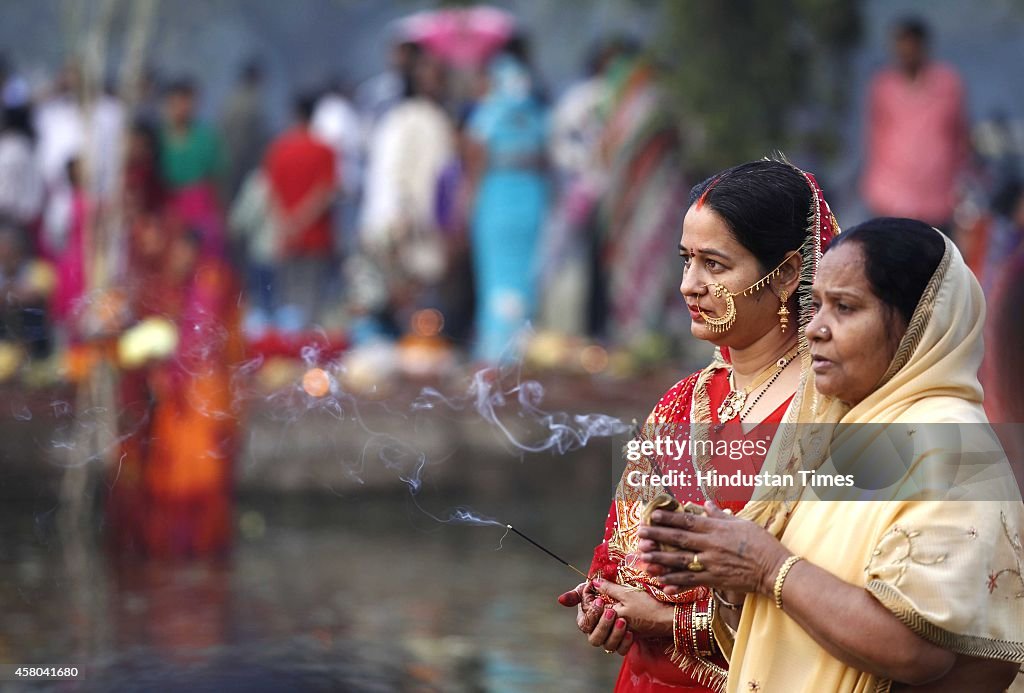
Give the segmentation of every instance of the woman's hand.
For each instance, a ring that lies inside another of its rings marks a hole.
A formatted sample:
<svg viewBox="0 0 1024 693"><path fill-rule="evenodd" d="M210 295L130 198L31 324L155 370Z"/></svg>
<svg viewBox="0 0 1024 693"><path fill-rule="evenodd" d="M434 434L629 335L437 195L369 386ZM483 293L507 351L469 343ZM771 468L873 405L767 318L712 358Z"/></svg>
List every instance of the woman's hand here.
<svg viewBox="0 0 1024 693"><path fill-rule="evenodd" d="M608 653L616 652L623 656L627 653L636 636L627 627L625 619L617 617L616 612L608 606L608 599L601 596L589 581L578 585L575 589L562 594L558 599L559 603L567 607L577 606L577 625L581 631L588 636L588 641L592 646L601 647Z"/></svg>
<svg viewBox="0 0 1024 693"><path fill-rule="evenodd" d="M616 652L623 656L627 654L634 641L635 636L627 627L627 621L623 618L617 617L616 611L609 607L605 607L595 627L588 637L588 642L595 647L601 647L609 654Z"/></svg>
<svg viewBox="0 0 1024 693"><path fill-rule="evenodd" d="M674 606L657 600L644 591L622 586L615 583L597 578L592 581L599 593L612 601L611 608L628 623L629 628L637 637L672 637Z"/></svg>
<svg viewBox="0 0 1024 693"><path fill-rule="evenodd" d="M657 511L651 517L652 525L639 528L639 535L642 539L675 545L684 550L677 552L658 551L650 542L642 542L640 559L648 564L647 572L660 578L667 594L675 594L690 588L703 585L733 592L757 592L772 598L775 579L782 564L790 554L775 537L754 523L725 513L710 501L705 504L707 516L679 512ZM689 570L695 556L703 567L701 571Z"/></svg>
<svg viewBox="0 0 1024 693"><path fill-rule="evenodd" d="M589 581L581 583L574 589L562 594L558 598L559 603L568 608L577 607L577 625L581 632L588 635L593 631L601 616L606 601L599 598L597 592Z"/></svg>
<svg viewBox="0 0 1024 693"><path fill-rule="evenodd" d="M955 655L917 635L861 586L848 583L808 561L799 561L787 576L782 597L784 610L805 632L830 654L851 667L884 678L917 686L930 682L948 673L954 663ZM769 533L752 522L728 516L710 502L705 504L708 516L657 510L650 519L655 526L642 526L639 531L642 538L675 545L684 549L679 552L646 551L640 558L650 563L647 571L667 584L666 594L701 585L729 591L756 592L770 599L774 598L774 584L781 566L791 554ZM689 569L696 555L703 569L695 572Z"/></svg>

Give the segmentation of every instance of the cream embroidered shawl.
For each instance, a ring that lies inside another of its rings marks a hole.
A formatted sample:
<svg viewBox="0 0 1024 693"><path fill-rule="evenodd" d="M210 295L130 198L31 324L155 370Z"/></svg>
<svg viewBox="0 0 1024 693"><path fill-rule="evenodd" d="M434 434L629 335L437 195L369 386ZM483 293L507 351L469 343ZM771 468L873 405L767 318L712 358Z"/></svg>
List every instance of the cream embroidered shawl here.
<svg viewBox="0 0 1024 693"><path fill-rule="evenodd" d="M790 512L779 537L789 549L851 583L861 585L919 635L957 653L1024 663L1024 552L1021 541L1024 511L1016 484L981 407L983 392L976 376L983 352L984 299L980 288L953 244L946 238L946 253L914 314L893 363L877 390L844 415L835 402L820 401L818 423L841 420L831 441L832 459L821 465L822 472L838 458L868 464L881 459L903 461L896 478L865 502L848 493L833 501L816 499L806 491ZM731 655L727 690L797 693L888 691L891 683L854 669L831 656L768 598L748 596Z"/></svg>

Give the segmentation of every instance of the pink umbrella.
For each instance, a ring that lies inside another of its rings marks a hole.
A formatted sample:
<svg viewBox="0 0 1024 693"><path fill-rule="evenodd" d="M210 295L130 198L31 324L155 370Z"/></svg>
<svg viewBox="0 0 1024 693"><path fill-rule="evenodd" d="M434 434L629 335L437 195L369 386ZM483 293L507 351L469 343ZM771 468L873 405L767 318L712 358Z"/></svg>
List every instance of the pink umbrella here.
<svg viewBox="0 0 1024 693"><path fill-rule="evenodd" d="M399 32L405 38L416 42L435 55L457 67L473 67L482 64L501 48L514 33L516 26L514 18L507 12L488 6L474 6L465 8L453 8L419 12L399 21Z"/></svg>

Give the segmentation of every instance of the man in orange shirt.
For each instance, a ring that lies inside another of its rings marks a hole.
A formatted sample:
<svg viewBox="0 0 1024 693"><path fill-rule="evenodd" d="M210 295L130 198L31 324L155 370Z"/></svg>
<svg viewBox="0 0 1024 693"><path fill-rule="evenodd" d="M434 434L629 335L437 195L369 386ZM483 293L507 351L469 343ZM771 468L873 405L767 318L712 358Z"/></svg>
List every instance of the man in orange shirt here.
<svg viewBox="0 0 1024 693"><path fill-rule="evenodd" d="M956 202L957 177L967 163L969 146L964 89L959 76L952 67L929 59L929 28L919 19L905 19L896 26L893 35L893 50L896 64L879 72L870 86L867 120L867 166L862 183L862 194L873 216L891 216L916 218L948 230Z"/></svg>
<svg viewBox="0 0 1024 693"><path fill-rule="evenodd" d="M269 184L271 201L278 222L277 255L280 259L279 284L284 328L298 330L321 318L324 296L337 274L332 231L332 206L338 186L335 153L311 134L310 125L315 99L301 96L295 101L295 125L272 142L264 162L264 170Z"/></svg>

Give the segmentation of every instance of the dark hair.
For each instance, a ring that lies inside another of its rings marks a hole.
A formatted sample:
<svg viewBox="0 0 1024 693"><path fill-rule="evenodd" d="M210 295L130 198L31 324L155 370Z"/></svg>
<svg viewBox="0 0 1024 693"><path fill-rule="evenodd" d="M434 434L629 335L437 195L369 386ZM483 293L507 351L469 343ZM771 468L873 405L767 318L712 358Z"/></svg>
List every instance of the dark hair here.
<svg viewBox="0 0 1024 693"><path fill-rule="evenodd" d="M1021 303L1024 299L1024 250L1020 250L1007 262L1001 274L993 302L992 327L995 338L992 342L993 370L999 373L999 377L994 379L994 388L998 396L997 401L1003 410L997 412L1003 422L1024 422L1024 368L1021 364L1020 353L1024 346L1024 323L1019 316Z"/></svg>
<svg viewBox="0 0 1024 693"><path fill-rule="evenodd" d="M807 179L794 166L775 160L758 160L732 167L694 186L690 191L689 206L699 201L712 209L725 221L735 239L756 257L763 272L768 272L782 262L788 254L800 248L806 238L813 195Z"/></svg>
<svg viewBox="0 0 1024 693"><path fill-rule="evenodd" d="M10 106L4 109L2 116L2 129L20 133L30 140L34 142L36 138L36 133L34 128L31 108L27 105L21 105L17 106Z"/></svg>
<svg viewBox="0 0 1024 693"><path fill-rule="evenodd" d="M200 250L204 243L204 235L201 229L190 225L180 236L181 240L185 241L194 249Z"/></svg>
<svg viewBox="0 0 1024 693"><path fill-rule="evenodd" d="M333 94L341 95L346 97L351 96L352 90L351 81L349 77L341 71L337 71L330 74L319 91L319 95L322 96Z"/></svg>
<svg viewBox="0 0 1024 693"><path fill-rule="evenodd" d="M422 46L417 42L410 39L405 39L393 44L393 55L397 55L398 59L397 67L402 86L402 98L406 99L414 96L413 74L424 53Z"/></svg>
<svg viewBox="0 0 1024 693"><path fill-rule="evenodd" d="M627 34L620 34L594 42L590 47L587 53L585 65L585 71L588 76L593 76L599 73L612 61L619 57L630 58L634 57L641 53L641 43L633 37Z"/></svg>
<svg viewBox="0 0 1024 693"><path fill-rule="evenodd" d="M516 31L506 42L499 52L494 55L492 59L504 54L516 59L524 68L530 76L532 96L542 104L546 104L550 101L548 92L536 68L532 58L533 54L532 42L528 34L522 31Z"/></svg>
<svg viewBox="0 0 1024 693"><path fill-rule="evenodd" d="M164 96L182 96L191 97L196 95L196 84L190 77L179 77L167 83L164 89Z"/></svg>
<svg viewBox="0 0 1024 693"><path fill-rule="evenodd" d="M898 313L904 323L908 325L928 283L945 253L945 244L941 235L926 223L911 219L885 217L869 220L835 237L828 251L854 242L860 247L864 257L865 273L872 291L883 302Z"/></svg>
<svg viewBox="0 0 1024 693"><path fill-rule="evenodd" d="M30 249L28 230L25 226L15 219L7 215L0 215L0 238L4 238L8 239L12 246L15 253L19 256L24 256Z"/></svg>
<svg viewBox="0 0 1024 693"><path fill-rule="evenodd" d="M1020 181L1014 178L1010 178L1002 182L996 189L992 196L990 203L991 210L996 214L1005 217L1009 217L1013 215L1021 195L1024 190Z"/></svg>
<svg viewBox="0 0 1024 693"><path fill-rule="evenodd" d="M19 241L25 240L28 232L24 224L23 224L15 218L5 213L0 213L0 233L5 234L12 234L17 235Z"/></svg>
<svg viewBox="0 0 1024 693"><path fill-rule="evenodd" d="M158 171L160 168L160 139L159 128L147 119L139 117L132 122L131 129L131 134L145 141L151 157L152 157L152 163Z"/></svg>
<svg viewBox="0 0 1024 693"><path fill-rule="evenodd" d="M239 80L244 83L250 85L255 85L260 84L264 80L265 74L264 66L262 60L258 57L252 56L242 66L239 73Z"/></svg>
<svg viewBox="0 0 1024 693"><path fill-rule="evenodd" d="M529 36L523 32L517 31L507 40L501 51L510 54L525 65L530 65L532 56L532 43Z"/></svg>
<svg viewBox="0 0 1024 693"><path fill-rule="evenodd" d="M70 185L76 189L82 186L83 182L82 177L82 162L79 156L72 156L67 159L64 164L65 174Z"/></svg>
<svg viewBox="0 0 1024 693"><path fill-rule="evenodd" d="M924 45L928 44L930 40L930 30L928 24L921 17L912 16L901 18L895 23L893 32L896 37L913 39Z"/></svg>
<svg viewBox="0 0 1024 693"><path fill-rule="evenodd" d="M423 49L420 43L412 39L404 39L395 44L395 47L409 58L414 59L418 58L422 53Z"/></svg>
<svg viewBox="0 0 1024 693"><path fill-rule="evenodd" d="M312 92L307 92L296 95L293 101L293 113L298 120L303 123L311 122L318 98Z"/></svg>
<svg viewBox="0 0 1024 693"><path fill-rule="evenodd" d="M171 221L175 225L168 237L169 242L172 246L175 244L180 243L186 246L190 249L202 252L205 237L202 231L198 228L192 225L186 223L179 219Z"/></svg>

